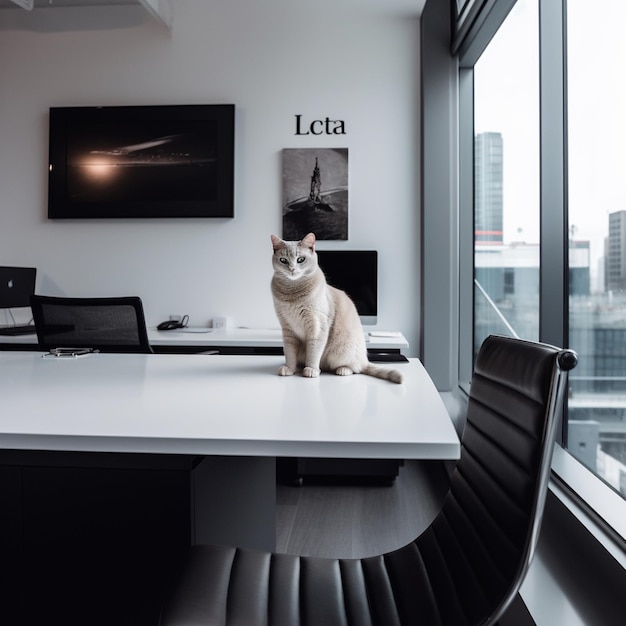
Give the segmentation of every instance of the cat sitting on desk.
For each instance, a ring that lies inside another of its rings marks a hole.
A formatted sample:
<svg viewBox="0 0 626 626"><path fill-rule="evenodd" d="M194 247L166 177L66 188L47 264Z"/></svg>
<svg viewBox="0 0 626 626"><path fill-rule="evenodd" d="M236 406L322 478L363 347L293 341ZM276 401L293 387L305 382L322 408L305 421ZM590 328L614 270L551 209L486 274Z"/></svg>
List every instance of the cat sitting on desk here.
<svg viewBox="0 0 626 626"><path fill-rule="evenodd" d="M363 330L355 305L345 293L327 284L324 274L318 265L314 233L309 233L300 241L284 241L272 234L273 254L272 260L274 271L271 288L275 309L281 326L286 364L279 369L279 375L290 376L302 368L302 376L311 378L319 376L321 370L333 372L338 375L365 374L399 383L403 382L400 371L374 366L368 360Z"/></svg>

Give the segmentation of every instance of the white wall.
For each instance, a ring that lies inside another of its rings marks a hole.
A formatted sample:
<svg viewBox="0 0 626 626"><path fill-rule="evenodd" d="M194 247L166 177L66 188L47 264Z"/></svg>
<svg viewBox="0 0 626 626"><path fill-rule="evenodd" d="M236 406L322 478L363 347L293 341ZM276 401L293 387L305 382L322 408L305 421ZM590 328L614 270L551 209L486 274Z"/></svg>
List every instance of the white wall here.
<svg viewBox="0 0 626 626"><path fill-rule="evenodd" d="M379 329L402 329L411 344L411 354L419 354L419 194L419 16L383 10L347 0L309 2L297 0L172 0L175 22L170 32L139 7L45 8L29 13L10 8L0 12L0 265L35 265L39 271L37 291L51 295L141 295L149 326L173 313L190 315L192 325L206 324L215 315L230 315L237 326L277 327L270 295L270 233L281 234L281 149L287 147L348 147L350 156L350 217L348 242L320 242L319 249L377 248L380 254ZM47 120L49 106L96 105L231 103L236 105L236 185L234 220L114 220L55 222L47 220ZM302 114L303 121L326 118L345 120L346 136L295 136L295 114Z"/></svg>

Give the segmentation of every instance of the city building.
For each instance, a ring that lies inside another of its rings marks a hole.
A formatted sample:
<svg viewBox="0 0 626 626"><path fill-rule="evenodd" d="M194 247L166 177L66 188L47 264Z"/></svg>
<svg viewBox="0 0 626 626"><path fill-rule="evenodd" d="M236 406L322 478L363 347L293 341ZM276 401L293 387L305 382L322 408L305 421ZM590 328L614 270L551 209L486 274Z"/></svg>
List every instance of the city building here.
<svg viewBox="0 0 626 626"><path fill-rule="evenodd" d="M476 242L482 244L498 244L503 242L503 140L500 132L485 132L478 134L475 138L475 234Z"/></svg>
<svg viewBox="0 0 626 626"><path fill-rule="evenodd" d="M605 278L607 291L626 291L626 209L609 213L609 227L607 243L606 256Z"/></svg>

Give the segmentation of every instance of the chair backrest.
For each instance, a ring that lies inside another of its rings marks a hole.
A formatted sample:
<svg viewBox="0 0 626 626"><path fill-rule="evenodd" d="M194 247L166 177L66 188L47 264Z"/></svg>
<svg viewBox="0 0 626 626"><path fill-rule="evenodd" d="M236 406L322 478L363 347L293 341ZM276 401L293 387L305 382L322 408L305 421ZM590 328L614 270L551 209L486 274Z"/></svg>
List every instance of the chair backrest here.
<svg viewBox="0 0 626 626"><path fill-rule="evenodd" d="M94 348L103 352L148 353L152 352L148 338L142 303L140 297L69 298L34 295L31 298L31 307L40 349L45 350L61 347Z"/></svg>
<svg viewBox="0 0 626 626"><path fill-rule="evenodd" d="M470 618L468 622L450 619L444 623L494 624L506 609L519 589L534 553L547 492L556 428L562 409L568 371L577 365L577 356L574 352L543 344L506 337L489 336L479 350L471 383L467 419L462 439L461 456L453 473L450 490L441 511L431 528L438 544L446 551L441 569L451 578L455 590L437 603L452 611L452 595L458 598L458 613Z"/></svg>

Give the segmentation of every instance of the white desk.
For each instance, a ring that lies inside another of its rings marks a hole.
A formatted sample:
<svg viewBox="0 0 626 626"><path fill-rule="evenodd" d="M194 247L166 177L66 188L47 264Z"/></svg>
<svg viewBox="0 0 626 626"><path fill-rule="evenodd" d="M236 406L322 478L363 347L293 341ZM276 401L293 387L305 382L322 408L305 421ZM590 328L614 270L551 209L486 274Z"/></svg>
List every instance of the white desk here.
<svg viewBox="0 0 626 626"><path fill-rule="evenodd" d="M157 349L162 348L173 350L180 348L203 350L209 348L250 348L258 350L269 349L273 350L282 348L282 334L278 328L270 329L237 328L226 330L218 330L196 327L166 331L160 331L152 327L147 329L150 344ZM380 351L389 350L400 351L408 348L409 344L405 337L400 333L386 333L382 331L364 329L367 348ZM7 349L28 348L37 344L36 334L33 329L33 334L16 336L0 335L0 347Z"/></svg>
<svg viewBox="0 0 626 626"><path fill-rule="evenodd" d="M131 355L99 354L76 358L43 358L39 352L1 352L0 357L0 447L18 449L220 455L455 459L459 453L459 441L438 392L418 359L392 364L403 371L406 380L401 386L362 375L343 377L326 374L316 379L277 376L282 357L250 356L162 355Z"/></svg>
<svg viewBox="0 0 626 626"><path fill-rule="evenodd" d="M237 328L225 330L206 329L193 327L189 328L166 331L159 331L155 328L148 328L149 342L154 346L167 346L172 345L187 346L208 345L221 347L283 348L282 335L280 329L267 329ZM371 330L364 329L367 347L371 349L387 350L392 349L400 350L408 348L408 343L405 337L400 333Z"/></svg>
<svg viewBox="0 0 626 626"><path fill-rule="evenodd" d="M188 544L217 542L270 550L275 546L275 456L452 459L459 457L459 439L432 382L418 360L393 365L403 370L406 383L399 385L366 376L339 377L327 373L316 379L277 376L283 356L132 355L98 354L74 359L42 358L41 352L0 352L0 502L0 551L7 576L0 587L0 602L10 623L56 623L97 626L118 623L122 614L132 626L148 626L157 622L159 604L170 575Z"/></svg>
<svg viewBox="0 0 626 626"><path fill-rule="evenodd" d="M135 626L153 625L169 575L190 543L217 542L271 550L275 544L275 456L456 459L461 445L436 389L418 359L395 364L406 376L401 385L365 376L338 377L327 373L316 379L277 376L282 356L132 355L98 354L75 359L43 358L40 352L0 352L0 500L4 505L0 523L0 548L9 577L0 586L1 604L11 617L27 614L29 624L48 622L72 625L118 623L122 613Z"/></svg>

